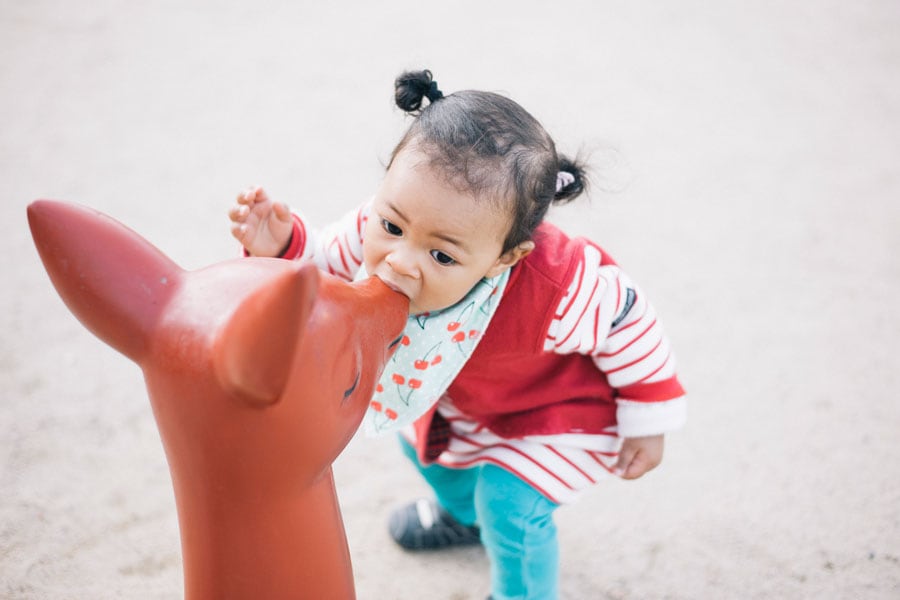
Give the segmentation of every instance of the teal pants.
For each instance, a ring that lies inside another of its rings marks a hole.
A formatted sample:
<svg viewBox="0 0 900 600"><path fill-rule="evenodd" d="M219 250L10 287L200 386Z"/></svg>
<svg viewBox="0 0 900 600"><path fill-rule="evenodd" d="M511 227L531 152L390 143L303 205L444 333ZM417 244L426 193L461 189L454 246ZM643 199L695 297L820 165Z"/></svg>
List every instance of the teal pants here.
<svg viewBox="0 0 900 600"><path fill-rule="evenodd" d="M558 596L558 567L559 557L556 530L552 515L558 505L550 501L528 484L505 469L489 464L466 469L453 469L434 464L424 466L419 462L412 446L401 438L404 453L414 464L434 491L438 503L456 519L466 525L477 524L481 530L481 539L490 562L493 600L556 600Z"/></svg>

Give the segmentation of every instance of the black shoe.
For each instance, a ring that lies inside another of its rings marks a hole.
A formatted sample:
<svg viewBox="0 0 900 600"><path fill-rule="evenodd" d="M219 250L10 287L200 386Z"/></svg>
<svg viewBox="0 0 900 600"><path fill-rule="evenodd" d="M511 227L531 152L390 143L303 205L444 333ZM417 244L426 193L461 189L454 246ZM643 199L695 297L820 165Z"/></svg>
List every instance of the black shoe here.
<svg viewBox="0 0 900 600"><path fill-rule="evenodd" d="M480 544L480 529L476 526L467 526L460 523L432 500L421 499L394 511L389 518L389 532L394 541L402 547L409 550L439 549L452 546Z"/></svg>

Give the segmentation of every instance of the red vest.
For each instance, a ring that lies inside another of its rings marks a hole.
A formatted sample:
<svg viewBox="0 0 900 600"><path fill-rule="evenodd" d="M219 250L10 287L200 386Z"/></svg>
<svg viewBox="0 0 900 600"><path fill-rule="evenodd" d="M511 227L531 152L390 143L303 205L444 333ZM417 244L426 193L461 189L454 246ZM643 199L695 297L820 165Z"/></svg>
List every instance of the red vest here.
<svg viewBox="0 0 900 600"><path fill-rule="evenodd" d="M616 392L590 357L580 354L558 354L544 351L543 346L549 326L589 242L582 238L571 239L550 223L543 223L534 233L535 250L511 269L510 279L500 303L476 350L448 389L447 394L458 409L503 437L556 434L566 432L597 433L616 423ZM420 458L424 456L424 444L434 416L433 409L415 423ZM602 250L601 264L616 264Z"/></svg>

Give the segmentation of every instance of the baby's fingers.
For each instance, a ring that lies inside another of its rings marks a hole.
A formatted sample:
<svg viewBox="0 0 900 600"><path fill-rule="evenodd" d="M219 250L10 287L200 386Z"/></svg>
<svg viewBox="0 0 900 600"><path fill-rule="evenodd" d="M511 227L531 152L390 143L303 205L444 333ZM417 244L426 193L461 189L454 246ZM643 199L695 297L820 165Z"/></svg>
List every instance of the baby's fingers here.
<svg viewBox="0 0 900 600"><path fill-rule="evenodd" d="M290 222L292 219L292 215L289 207L284 203L278 202L273 204L273 209L275 216L279 221L286 222Z"/></svg>
<svg viewBox="0 0 900 600"><path fill-rule="evenodd" d="M651 463L643 452L639 452L625 465L620 467L621 471L620 476L624 479L630 480L639 478L652 469L655 465Z"/></svg>
<svg viewBox="0 0 900 600"><path fill-rule="evenodd" d="M625 439L621 448L618 461L613 472L624 479L637 479L660 464L663 456L664 446L664 437L660 435L649 436Z"/></svg>
<svg viewBox="0 0 900 600"><path fill-rule="evenodd" d="M238 204L247 206L252 208L254 204L268 200L267 196L264 190L258 186L252 186L243 191L238 195L237 200Z"/></svg>
<svg viewBox="0 0 900 600"><path fill-rule="evenodd" d="M230 229L232 236L240 242L243 243L244 239L246 236L248 229L247 224L237 223L233 223Z"/></svg>
<svg viewBox="0 0 900 600"><path fill-rule="evenodd" d="M626 445L621 450L616 464L613 470L614 475L625 478L628 470L637 453L635 450Z"/></svg>
<svg viewBox="0 0 900 600"><path fill-rule="evenodd" d="M229 209L228 214L231 221L237 223L243 223L250 214L250 208L246 205L240 204Z"/></svg>

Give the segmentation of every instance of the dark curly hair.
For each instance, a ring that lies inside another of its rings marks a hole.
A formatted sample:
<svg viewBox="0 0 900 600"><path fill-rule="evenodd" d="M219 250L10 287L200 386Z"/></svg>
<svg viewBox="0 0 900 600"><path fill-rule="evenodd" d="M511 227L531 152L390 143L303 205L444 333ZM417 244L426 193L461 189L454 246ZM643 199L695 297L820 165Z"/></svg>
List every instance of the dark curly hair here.
<svg viewBox="0 0 900 600"><path fill-rule="evenodd" d="M566 203L587 190L588 182L585 166L557 153L554 142L538 121L517 103L497 93L471 90L460 91L444 96L428 70L403 72L395 81L395 102L402 109L416 117L393 151L390 162L407 146L413 145L429 157L430 164L440 169L450 183L479 197L491 197L501 201L514 200L512 224L503 245L504 253L527 241L544 218L551 203ZM557 177L560 172L571 173L571 180L557 190Z"/></svg>

